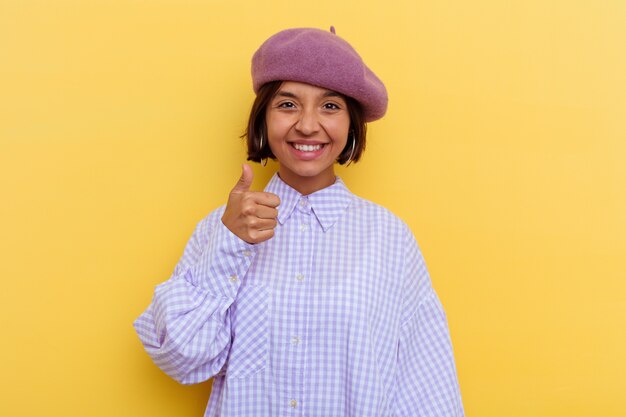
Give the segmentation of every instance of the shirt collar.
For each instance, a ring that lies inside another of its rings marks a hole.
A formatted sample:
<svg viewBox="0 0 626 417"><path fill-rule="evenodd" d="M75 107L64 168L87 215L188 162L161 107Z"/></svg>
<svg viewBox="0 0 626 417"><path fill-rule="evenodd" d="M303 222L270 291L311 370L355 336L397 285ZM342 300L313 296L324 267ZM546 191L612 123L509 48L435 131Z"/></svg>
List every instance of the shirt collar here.
<svg viewBox="0 0 626 417"><path fill-rule="evenodd" d="M346 210L354 198L354 195L350 192L341 178L337 177L335 182L331 185L306 196L304 196L288 185L275 173L265 188L265 192L273 193L279 196L281 202L278 208L278 222L282 225L288 220L298 204L309 204L315 216L325 232L332 227Z"/></svg>

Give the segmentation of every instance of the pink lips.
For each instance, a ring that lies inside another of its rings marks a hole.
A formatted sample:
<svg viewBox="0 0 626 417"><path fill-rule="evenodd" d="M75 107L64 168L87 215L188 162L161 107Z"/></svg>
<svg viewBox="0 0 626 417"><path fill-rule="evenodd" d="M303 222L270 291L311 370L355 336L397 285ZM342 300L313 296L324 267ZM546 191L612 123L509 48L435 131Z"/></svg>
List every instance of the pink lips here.
<svg viewBox="0 0 626 417"><path fill-rule="evenodd" d="M296 149L295 143L290 143L290 148L295 157L298 159L306 161L312 160L318 158L324 151L327 145L323 143L296 143L301 149ZM312 149L319 145L321 145L319 149Z"/></svg>

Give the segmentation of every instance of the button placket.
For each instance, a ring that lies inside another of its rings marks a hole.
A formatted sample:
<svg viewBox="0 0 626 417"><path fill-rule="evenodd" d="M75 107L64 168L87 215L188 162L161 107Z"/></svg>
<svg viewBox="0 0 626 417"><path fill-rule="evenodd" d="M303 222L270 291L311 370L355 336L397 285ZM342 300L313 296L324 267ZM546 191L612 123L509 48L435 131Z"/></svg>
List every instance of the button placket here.
<svg viewBox="0 0 626 417"><path fill-rule="evenodd" d="M302 213L306 214L310 214L311 207L307 198L306 197L302 197L299 201L297 206L297 210Z"/></svg>
<svg viewBox="0 0 626 417"><path fill-rule="evenodd" d="M301 250L302 259L308 261L298 262L292 276L296 287L291 288L293 297L292 301L295 305L302 306L307 305L308 293L305 289L310 271L309 258L314 236L312 230L313 212L307 197L301 197L296 206L296 212L293 218L294 222L292 231L294 239L300 240L298 244ZM300 400L302 393L300 389L304 375L304 356L306 352L303 343L306 332L306 321L297 320L288 329L289 333L283 335L282 343L286 343L285 356L285 365L289 370L289 381L290 391L287 397L287 409L299 414L303 412ZM306 309L298 309L298 313L302 318L306 317Z"/></svg>

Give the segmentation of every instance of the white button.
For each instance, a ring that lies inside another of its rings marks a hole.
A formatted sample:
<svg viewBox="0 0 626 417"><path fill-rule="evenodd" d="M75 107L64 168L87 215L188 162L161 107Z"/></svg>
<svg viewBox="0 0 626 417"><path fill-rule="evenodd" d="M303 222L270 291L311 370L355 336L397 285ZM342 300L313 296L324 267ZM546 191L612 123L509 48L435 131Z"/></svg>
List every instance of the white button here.
<svg viewBox="0 0 626 417"><path fill-rule="evenodd" d="M293 336L291 340L292 345L298 345L300 342L300 338L297 336Z"/></svg>
<svg viewBox="0 0 626 417"><path fill-rule="evenodd" d="M306 231L308 227L306 226L308 225L302 224L300 225L300 229L302 232Z"/></svg>
<svg viewBox="0 0 626 417"><path fill-rule="evenodd" d="M292 399L289 404L292 408L296 408L298 404L298 402L294 399Z"/></svg>
<svg viewBox="0 0 626 417"><path fill-rule="evenodd" d="M306 206L307 203L306 200L300 200L299 204L303 207Z"/></svg>
<svg viewBox="0 0 626 417"><path fill-rule="evenodd" d="M249 257L252 255L252 252L248 250L247 250L243 252L244 256Z"/></svg>
<svg viewBox="0 0 626 417"><path fill-rule="evenodd" d="M301 281L305 280L304 279L304 275L300 274L296 275L296 280Z"/></svg>
<svg viewBox="0 0 626 417"><path fill-rule="evenodd" d="M237 276L235 275L230 276L230 281L234 283L235 282L237 282Z"/></svg>

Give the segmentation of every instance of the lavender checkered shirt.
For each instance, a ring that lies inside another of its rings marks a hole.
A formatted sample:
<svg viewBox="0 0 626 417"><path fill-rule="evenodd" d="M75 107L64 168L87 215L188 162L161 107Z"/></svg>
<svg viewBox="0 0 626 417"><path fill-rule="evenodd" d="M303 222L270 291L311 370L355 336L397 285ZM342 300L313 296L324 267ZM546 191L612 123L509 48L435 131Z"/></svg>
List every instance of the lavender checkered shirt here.
<svg viewBox="0 0 626 417"><path fill-rule="evenodd" d="M409 228L386 209L353 195L339 178L332 186L304 197L275 175L264 190L281 197L275 237L254 246L235 237L221 222L223 207L200 221L170 279L156 287L151 305L133 324L148 354L161 369L182 384L193 384L215 377L205 416L240 417L286 416L319 417L419 416L460 417L464 415L445 313L433 288L421 254Z"/></svg>

